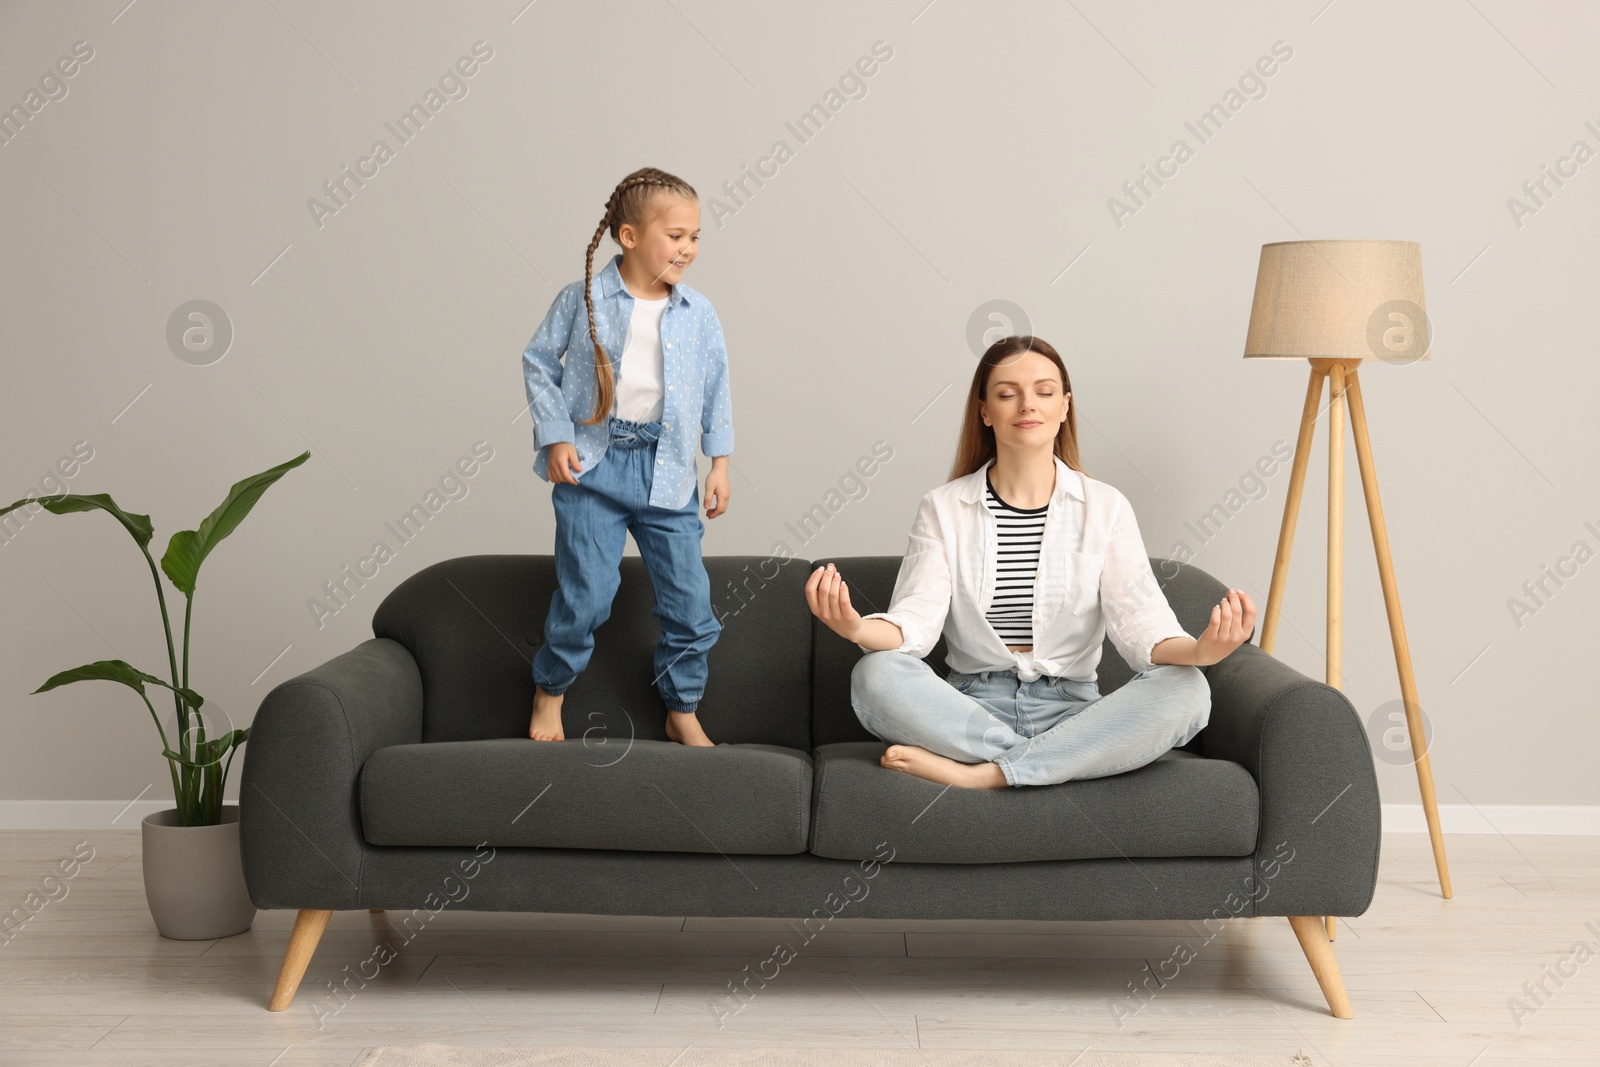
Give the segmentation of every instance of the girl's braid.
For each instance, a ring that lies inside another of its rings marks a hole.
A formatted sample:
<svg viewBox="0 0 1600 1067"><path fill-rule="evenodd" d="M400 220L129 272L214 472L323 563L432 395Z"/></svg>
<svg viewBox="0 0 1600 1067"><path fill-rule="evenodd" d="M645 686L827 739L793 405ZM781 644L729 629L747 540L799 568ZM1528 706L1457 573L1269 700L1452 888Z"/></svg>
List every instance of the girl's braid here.
<svg viewBox="0 0 1600 1067"><path fill-rule="evenodd" d="M657 169L646 167L634 172L623 179L608 198L604 215L587 248L584 293L589 325L589 337L593 347L598 388L593 412L582 424L594 424L607 417L615 397L615 378L611 361L598 339L592 292L593 258L602 238L607 231L620 244L619 231L623 222L641 226L645 220L645 207L659 189L698 201L697 192L680 178Z"/></svg>

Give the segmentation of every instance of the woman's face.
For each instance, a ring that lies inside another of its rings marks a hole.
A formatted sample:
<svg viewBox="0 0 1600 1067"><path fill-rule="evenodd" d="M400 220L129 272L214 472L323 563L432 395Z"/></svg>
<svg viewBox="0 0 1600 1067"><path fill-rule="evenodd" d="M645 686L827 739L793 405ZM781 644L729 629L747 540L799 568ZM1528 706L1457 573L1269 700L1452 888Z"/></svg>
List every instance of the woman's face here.
<svg viewBox="0 0 1600 1067"><path fill-rule="evenodd" d="M1060 371L1052 360L1036 352L1028 351L1003 360L990 370L985 399L980 401L980 413L986 424L993 427L998 445L1025 448L1040 446L1050 447L1066 417L1071 394L1064 390Z"/></svg>
<svg viewBox="0 0 1600 1067"><path fill-rule="evenodd" d="M649 206L651 216L642 228L625 223L619 229L619 241L631 256L635 256L652 277L670 286L676 284L697 254L700 223L700 210L698 201L671 194L658 193Z"/></svg>

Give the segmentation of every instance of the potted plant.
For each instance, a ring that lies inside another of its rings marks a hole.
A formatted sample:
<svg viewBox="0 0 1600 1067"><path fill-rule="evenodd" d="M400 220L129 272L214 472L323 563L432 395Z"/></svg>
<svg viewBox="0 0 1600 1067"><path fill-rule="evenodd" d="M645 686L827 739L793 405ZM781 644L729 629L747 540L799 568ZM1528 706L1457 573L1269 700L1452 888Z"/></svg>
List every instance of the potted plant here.
<svg viewBox="0 0 1600 1067"><path fill-rule="evenodd" d="M228 730L220 736L210 736L202 708L205 700L189 686L189 655L194 599L200 566L215 546L237 528L263 494L280 476L309 459L309 450L291 460L233 484L225 500L196 529L174 533L160 562L160 570L185 597L181 670L162 582L148 547L155 533L149 516L125 512L107 494L28 497L0 510L0 516L34 503L55 514L100 510L109 513L131 534L148 564L156 590L169 658L170 681L138 669L123 660L103 660L58 673L46 681L35 694L79 681L110 680L138 692L154 720L170 770L175 807L149 815L142 823L143 867L147 901L159 933L173 939L208 939L241 933L252 925L256 911L244 883L238 836L238 806L222 803L233 755L248 738L249 728ZM170 691L176 715L176 737L170 737L149 697L149 685Z"/></svg>

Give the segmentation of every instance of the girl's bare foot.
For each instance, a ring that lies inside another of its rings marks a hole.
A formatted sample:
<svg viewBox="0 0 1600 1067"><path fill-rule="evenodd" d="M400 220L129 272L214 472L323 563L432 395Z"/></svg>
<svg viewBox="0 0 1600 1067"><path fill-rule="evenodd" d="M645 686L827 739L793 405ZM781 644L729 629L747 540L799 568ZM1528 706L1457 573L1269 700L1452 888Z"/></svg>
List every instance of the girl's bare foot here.
<svg viewBox="0 0 1600 1067"><path fill-rule="evenodd" d="M536 685L536 691L533 703L533 710L529 733L530 738L537 740L565 740L561 717L561 709L565 694L552 696Z"/></svg>
<svg viewBox="0 0 1600 1067"><path fill-rule="evenodd" d="M918 746L895 744L889 746L880 760L880 765L888 769L901 771L935 782L967 788L996 788L1009 786L999 766L991 762L965 764L929 751Z"/></svg>
<svg viewBox="0 0 1600 1067"><path fill-rule="evenodd" d="M714 747L714 743L708 737L699 723L696 714L692 712L681 712L668 710L667 715L666 732L669 739L682 744L700 747Z"/></svg>

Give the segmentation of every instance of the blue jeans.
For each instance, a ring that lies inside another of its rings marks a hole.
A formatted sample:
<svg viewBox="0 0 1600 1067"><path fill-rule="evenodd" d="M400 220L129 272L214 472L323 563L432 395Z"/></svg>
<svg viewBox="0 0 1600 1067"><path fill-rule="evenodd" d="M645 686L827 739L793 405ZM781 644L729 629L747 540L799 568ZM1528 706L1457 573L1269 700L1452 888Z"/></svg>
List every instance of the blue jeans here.
<svg viewBox="0 0 1600 1067"><path fill-rule="evenodd" d="M1193 738L1208 722L1211 704L1209 684L1198 666L1159 665L1134 677L1109 695L1100 696L1096 683L1041 676L1030 683L1020 681L1014 669L968 674L952 671L943 679L920 658L894 651L874 651L863 656L852 670L851 700L860 722L874 735L891 743L914 745L964 763L995 762L1010 786L1055 784L1075 779L1104 777L1139 768Z"/></svg>
<svg viewBox="0 0 1600 1067"><path fill-rule="evenodd" d="M710 582L699 550L704 525L699 516L698 485L683 508L669 509L650 505L661 421L638 422L612 418L609 447L597 463L579 474L577 484L552 483L552 499L556 518L555 559L558 584L545 621L545 639L532 660L533 679L550 695L563 694L588 664L594 645L593 631L607 619L620 582L620 563L628 531L634 537L654 591L660 634L654 657L655 682L669 711L695 712L707 681L707 655L722 630L710 607Z"/></svg>

